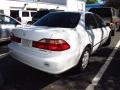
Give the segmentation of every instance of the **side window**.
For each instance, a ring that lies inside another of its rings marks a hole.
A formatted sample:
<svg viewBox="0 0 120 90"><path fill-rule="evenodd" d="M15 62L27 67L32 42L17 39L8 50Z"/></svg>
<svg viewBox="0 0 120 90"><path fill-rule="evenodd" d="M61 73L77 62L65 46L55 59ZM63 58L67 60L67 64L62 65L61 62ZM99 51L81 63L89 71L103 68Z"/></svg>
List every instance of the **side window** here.
<svg viewBox="0 0 120 90"><path fill-rule="evenodd" d="M96 20L97 24L99 28L105 27L105 23L104 22L101 18L101 17L95 14L94 15L94 16Z"/></svg>
<svg viewBox="0 0 120 90"><path fill-rule="evenodd" d="M4 15L0 15L0 24L6 24L6 21L4 21L9 19L4 16Z"/></svg>
<svg viewBox="0 0 120 90"><path fill-rule="evenodd" d="M13 19L11 18L10 17L10 22L8 23L13 24L17 25L16 24L18 25L19 23Z"/></svg>
<svg viewBox="0 0 120 90"><path fill-rule="evenodd" d="M93 29L97 28L97 24L95 20L95 19L92 14L88 13L86 14L85 15L85 27L88 31L88 29Z"/></svg>

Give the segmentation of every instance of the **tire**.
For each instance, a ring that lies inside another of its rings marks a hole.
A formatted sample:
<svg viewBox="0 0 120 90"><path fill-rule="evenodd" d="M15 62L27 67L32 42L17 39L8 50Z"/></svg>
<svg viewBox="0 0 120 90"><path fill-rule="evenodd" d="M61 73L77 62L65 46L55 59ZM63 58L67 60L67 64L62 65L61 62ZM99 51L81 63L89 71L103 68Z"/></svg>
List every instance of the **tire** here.
<svg viewBox="0 0 120 90"><path fill-rule="evenodd" d="M90 54L90 49L89 48L85 48L85 50L84 50L80 59L80 61L77 67L80 68L81 71L85 71L85 70L87 67L89 62Z"/></svg>
<svg viewBox="0 0 120 90"><path fill-rule="evenodd" d="M114 36L115 36L116 32L116 26L113 24L111 27L111 35Z"/></svg>
<svg viewBox="0 0 120 90"><path fill-rule="evenodd" d="M107 46L110 45L111 41L111 32L107 40L103 45L103 46Z"/></svg>
<svg viewBox="0 0 120 90"><path fill-rule="evenodd" d="M112 36L115 36L116 31L114 30L112 30Z"/></svg>

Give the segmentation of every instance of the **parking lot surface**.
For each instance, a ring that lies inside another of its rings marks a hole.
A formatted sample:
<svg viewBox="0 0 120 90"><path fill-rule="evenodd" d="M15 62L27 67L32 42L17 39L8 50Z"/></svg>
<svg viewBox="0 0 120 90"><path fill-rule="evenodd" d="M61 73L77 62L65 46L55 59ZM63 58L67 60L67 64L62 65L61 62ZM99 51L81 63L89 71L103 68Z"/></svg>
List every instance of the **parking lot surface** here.
<svg viewBox="0 0 120 90"><path fill-rule="evenodd" d="M71 72L71 71L66 72L60 75L53 75L46 73L40 71L32 68L16 60L9 56L7 46L1 47L0 50L0 90L86 90L89 85L93 83L92 82L93 79L99 71L106 61L112 52L115 48L116 45L120 39L120 33L119 30L113 38L112 36L112 41L110 45L107 47L100 48L99 50L98 50L91 56L89 65L86 71L85 72L75 71L75 70ZM118 48L114 56L112 59L110 64L105 71L102 76L98 83L93 87L87 89L90 90L120 90L120 58L120 48Z"/></svg>

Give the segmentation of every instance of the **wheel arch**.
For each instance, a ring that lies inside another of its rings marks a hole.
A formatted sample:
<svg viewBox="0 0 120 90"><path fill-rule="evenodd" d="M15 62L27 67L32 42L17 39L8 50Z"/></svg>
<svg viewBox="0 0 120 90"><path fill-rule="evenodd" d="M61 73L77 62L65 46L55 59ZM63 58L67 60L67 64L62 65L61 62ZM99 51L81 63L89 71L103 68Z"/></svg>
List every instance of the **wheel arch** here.
<svg viewBox="0 0 120 90"><path fill-rule="evenodd" d="M92 50L93 48L91 44L89 44L84 48L89 48L90 50L90 54L92 54Z"/></svg>
<svg viewBox="0 0 120 90"><path fill-rule="evenodd" d="M91 56L92 52L92 48L93 49L91 44L87 44L83 50L82 53L87 49L88 51L88 48L90 52L89 52ZM81 63L82 59L81 61L82 55L81 53L81 57L80 57L78 62L75 68L76 69L77 67L78 71L81 65ZM82 70L82 68L79 70L83 71L85 70Z"/></svg>

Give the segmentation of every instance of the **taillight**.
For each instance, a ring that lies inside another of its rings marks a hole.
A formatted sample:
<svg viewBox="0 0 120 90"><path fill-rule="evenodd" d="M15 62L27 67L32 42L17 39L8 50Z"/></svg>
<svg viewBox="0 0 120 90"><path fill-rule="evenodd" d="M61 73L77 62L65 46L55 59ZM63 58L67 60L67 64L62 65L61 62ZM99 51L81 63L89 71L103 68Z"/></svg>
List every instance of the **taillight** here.
<svg viewBox="0 0 120 90"><path fill-rule="evenodd" d="M65 41L61 39L42 39L39 41L34 41L32 42L32 46L38 48L47 50L56 51L61 51L66 50L70 48L70 45Z"/></svg>
<svg viewBox="0 0 120 90"><path fill-rule="evenodd" d="M10 36L12 41L19 43L21 43L21 38L14 36L14 34L10 34L12 35Z"/></svg>

